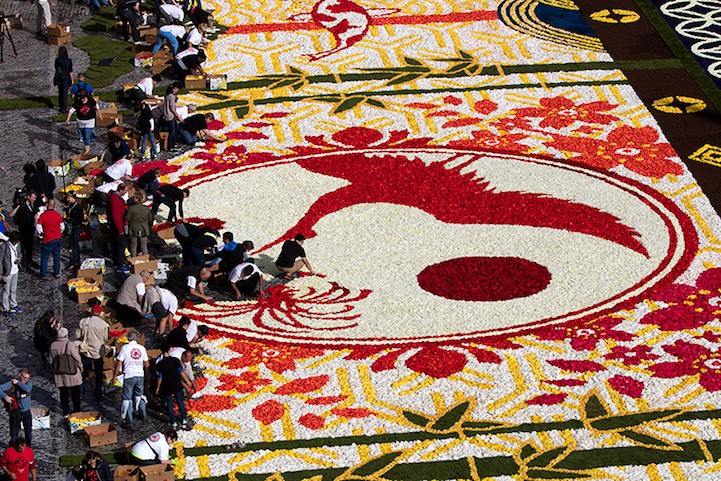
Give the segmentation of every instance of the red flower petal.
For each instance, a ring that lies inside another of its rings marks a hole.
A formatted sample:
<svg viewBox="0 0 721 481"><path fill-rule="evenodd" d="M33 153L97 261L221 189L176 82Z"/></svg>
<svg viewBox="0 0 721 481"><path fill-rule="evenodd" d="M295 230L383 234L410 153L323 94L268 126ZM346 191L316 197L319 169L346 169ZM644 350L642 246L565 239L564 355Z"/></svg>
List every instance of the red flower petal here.
<svg viewBox="0 0 721 481"><path fill-rule="evenodd" d="M431 109L437 107L437 105L436 104L428 103L420 103L414 102L406 105L409 107L421 109Z"/></svg>
<svg viewBox="0 0 721 481"><path fill-rule="evenodd" d="M359 148L367 147L380 141L383 137L382 133L376 130L364 127L351 127L335 133L331 137L334 141L342 144Z"/></svg>
<svg viewBox="0 0 721 481"><path fill-rule="evenodd" d="M463 100L454 96L447 96L443 99L444 103L454 105L459 105L463 103Z"/></svg>
<svg viewBox="0 0 721 481"><path fill-rule="evenodd" d="M317 430L322 429L324 425L325 420L321 417L317 415L311 413L302 415L299 419L299 423L304 426L310 429Z"/></svg>
<svg viewBox="0 0 721 481"><path fill-rule="evenodd" d="M501 357L497 354L491 351L469 347L465 349L467 349L479 362L483 363L487 363L500 364L502 361Z"/></svg>
<svg viewBox="0 0 721 481"><path fill-rule="evenodd" d="M269 400L253 408L252 413L253 417L260 422L266 425L269 425L281 418L285 412L285 406L274 400Z"/></svg>
<svg viewBox="0 0 721 481"><path fill-rule="evenodd" d="M235 132L230 132L226 134L226 137L230 139L239 139L243 140L252 139L266 139L269 137L261 132L253 131L245 131L241 132L237 131Z"/></svg>
<svg viewBox="0 0 721 481"><path fill-rule="evenodd" d="M319 389L327 383L329 379L329 375L321 375L317 376L294 380L281 386L276 390L276 394L280 395L284 395L300 393L308 393Z"/></svg>
<svg viewBox="0 0 721 481"><path fill-rule="evenodd" d="M558 393L556 394L545 394L537 396L525 402L530 405L553 405L558 404L565 400L568 394L564 393Z"/></svg>
<svg viewBox="0 0 721 481"><path fill-rule="evenodd" d="M497 109L498 105L494 102L487 99L475 102L473 109L477 112L483 114L487 114L492 112Z"/></svg>
<svg viewBox="0 0 721 481"><path fill-rule="evenodd" d="M443 117L456 116L461 115L461 113L456 111L450 110L439 110L426 115L429 117Z"/></svg>
<svg viewBox="0 0 721 481"><path fill-rule="evenodd" d="M649 367L648 369L652 371L657 377L664 378L675 378L695 374L695 371L689 363L683 362L663 362Z"/></svg>
<svg viewBox="0 0 721 481"><path fill-rule="evenodd" d="M234 408L238 404L238 400L230 396L214 395L205 395L197 399L191 399L186 402L186 407L189 412L214 412L223 411Z"/></svg>
<svg viewBox="0 0 721 481"><path fill-rule="evenodd" d="M282 118L291 114L287 112L272 112L261 115L261 118Z"/></svg>
<svg viewBox="0 0 721 481"><path fill-rule="evenodd" d="M610 386L619 393L629 396L635 399L640 398L643 392L645 385L641 382L628 376L616 375L609 379L608 380Z"/></svg>
<svg viewBox="0 0 721 481"><path fill-rule="evenodd" d="M705 372L701 372L699 382L700 385L709 392L716 392L721 391L721 372L714 370L710 370Z"/></svg>
<svg viewBox="0 0 721 481"><path fill-rule="evenodd" d="M549 384L562 387L580 386L586 384L586 381L578 379L560 379L558 380L545 380L542 382Z"/></svg>
<svg viewBox="0 0 721 481"><path fill-rule="evenodd" d="M393 369L395 368L395 364L399 356L407 350L404 349L397 349L386 354L377 359L371 366L371 369L375 372L379 372Z"/></svg>
<svg viewBox="0 0 721 481"><path fill-rule="evenodd" d="M435 378L444 378L461 371L465 367L467 360L464 355L456 351L443 349L436 347L427 347L422 349L409 358L405 363L408 368Z"/></svg>
<svg viewBox="0 0 721 481"><path fill-rule="evenodd" d="M313 405L328 405L337 403L347 399L348 395L341 395L337 396L328 396L315 398L306 400L306 404Z"/></svg>
<svg viewBox="0 0 721 481"><path fill-rule="evenodd" d="M365 408L336 408L331 411L334 415L342 417L353 418L363 418L368 417L374 415L373 412Z"/></svg>
<svg viewBox="0 0 721 481"><path fill-rule="evenodd" d="M592 361L583 360L579 361L573 360L549 360L548 363L563 370L573 372L597 372L605 370L606 368L600 364Z"/></svg>
<svg viewBox="0 0 721 481"><path fill-rule="evenodd" d="M459 127L478 124L484 121L482 118L474 118L468 117L470 118L463 118L459 119L451 120L447 122L442 125L444 128Z"/></svg>
<svg viewBox="0 0 721 481"><path fill-rule="evenodd" d="M274 124L267 122L249 122L242 125L246 126L245 127L255 128L259 128L271 126Z"/></svg>

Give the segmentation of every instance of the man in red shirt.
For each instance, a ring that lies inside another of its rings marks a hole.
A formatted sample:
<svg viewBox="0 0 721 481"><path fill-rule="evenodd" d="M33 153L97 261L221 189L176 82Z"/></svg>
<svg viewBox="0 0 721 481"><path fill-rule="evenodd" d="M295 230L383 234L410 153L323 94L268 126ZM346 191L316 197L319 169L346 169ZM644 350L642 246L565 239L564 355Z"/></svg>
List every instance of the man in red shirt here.
<svg viewBox="0 0 721 481"><path fill-rule="evenodd" d="M52 252L53 257L54 277L60 278L61 263L60 256L62 244L62 234L64 230L64 224L62 215L55 210L55 201L51 198L47 204L47 209L42 213L38 219L36 227L37 232L41 239L41 256L40 277L44 279L48 277L48 258Z"/></svg>
<svg viewBox="0 0 721 481"><path fill-rule="evenodd" d="M114 259L117 269L125 274L130 274L126 266L125 252L128 245L125 230L125 216L127 208L127 204L123 197L127 193L128 187L124 182L118 186L116 190L109 193L107 205L107 215L112 237L112 246L114 253Z"/></svg>
<svg viewBox="0 0 721 481"><path fill-rule="evenodd" d="M31 473L32 477L32 481L37 481L36 472L36 468L33 450L26 446L25 438L18 437L14 445L7 448L0 458L0 467L7 475L9 480L18 481L29 481Z"/></svg>

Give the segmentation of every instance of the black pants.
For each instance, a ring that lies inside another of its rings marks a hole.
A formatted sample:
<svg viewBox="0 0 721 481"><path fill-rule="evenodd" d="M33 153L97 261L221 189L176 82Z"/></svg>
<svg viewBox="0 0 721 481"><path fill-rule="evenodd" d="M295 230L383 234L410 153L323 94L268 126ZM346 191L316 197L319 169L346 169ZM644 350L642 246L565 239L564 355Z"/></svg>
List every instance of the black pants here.
<svg viewBox="0 0 721 481"><path fill-rule="evenodd" d="M65 113L68 111L68 97L69 85L58 85L58 95L59 107L62 112Z"/></svg>
<svg viewBox="0 0 721 481"><path fill-rule="evenodd" d="M112 241L113 255L116 267L121 268L126 268L125 252L128 246L127 236L125 234L119 235L114 232L113 234Z"/></svg>
<svg viewBox="0 0 721 481"><path fill-rule="evenodd" d="M22 257L22 264L28 267L33 260L34 232L34 227L32 223L27 226L20 226L19 230L20 242Z"/></svg>
<svg viewBox="0 0 721 481"><path fill-rule="evenodd" d="M20 431L20 425L22 424L24 429L26 445L31 448L32 440L32 415L30 410L24 411L17 410L13 412L9 413L10 435L10 440L9 445L14 445Z"/></svg>
<svg viewBox="0 0 721 481"><path fill-rule="evenodd" d="M80 385L69 387L59 387L60 395L61 407L63 416L67 416L72 412L78 412L81 410ZM72 396L73 411L70 410L70 399Z"/></svg>
<svg viewBox="0 0 721 481"><path fill-rule="evenodd" d="M124 9L116 11L122 21L123 25L123 34L126 41L129 39L128 26L129 23L132 33L132 37L135 42L139 41L140 38L137 26L137 19L135 10L129 9Z"/></svg>
<svg viewBox="0 0 721 481"><path fill-rule="evenodd" d="M255 292L260 280L260 275L256 272L248 278L244 280L240 280L235 283L236 286L241 293L242 294L248 297L251 297L255 295Z"/></svg>
<svg viewBox="0 0 721 481"><path fill-rule="evenodd" d="M94 393L96 400L100 400L102 398L103 376L103 358L94 359L81 355L81 357L83 368L83 383L81 386L81 391L80 396L84 398L85 385L91 371L91 367L95 378L94 381Z"/></svg>

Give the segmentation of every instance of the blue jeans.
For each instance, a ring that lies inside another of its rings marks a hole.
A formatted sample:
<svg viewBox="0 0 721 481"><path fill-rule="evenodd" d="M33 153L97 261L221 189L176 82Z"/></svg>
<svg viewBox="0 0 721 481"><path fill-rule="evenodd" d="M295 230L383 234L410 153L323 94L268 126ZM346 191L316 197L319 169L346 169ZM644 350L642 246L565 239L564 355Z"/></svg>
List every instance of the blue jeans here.
<svg viewBox="0 0 721 481"><path fill-rule="evenodd" d="M24 429L26 445L31 448L32 440L32 415L30 410L24 411L16 410L16 411L9 413L10 433L10 440L9 445L13 445L19 435L21 423L22 423Z"/></svg>
<svg viewBox="0 0 721 481"><path fill-rule="evenodd" d="M168 129L169 134L168 139L168 150L172 149L175 147L177 140L177 135L178 123L175 117L171 120L162 120L162 124L166 126Z"/></svg>
<svg viewBox="0 0 721 481"><path fill-rule="evenodd" d="M81 141L83 142L84 146L91 146L92 141L95 137L94 128L82 128L78 127L78 134Z"/></svg>
<svg viewBox="0 0 721 481"><path fill-rule="evenodd" d="M149 141L151 149L150 154L151 159L155 159L156 153L156 145L155 136L153 132L148 133L150 134L143 134L141 138L141 156L144 156L146 147L146 141L150 140Z"/></svg>
<svg viewBox="0 0 721 481"><path fill-rule="evenodd" d="M94 392L96 400L100 400L102 397L103 375L103 358L93 359L83 355L81 355L83 370L83 383L80 387L80 395L81 399L84 397L85 387L89 375L91 371L94 373Z"/></svg>
<svg viewBox="0 0 721 481"><path fill-rule="evenodd" d="M54 276L60 276L61 264L60 256L62 244L62 239L56 239L46 243L42 243L41 250L41 257L40 276L45 278L48 274L48 262L50 254L52 253L53 257Z"/></svg>
<svg viewBox="0 0 721 481"><path fill-rule="evenodd" d="M179 47L179 44L177 39L172 33L160 30L159 29L157 36L157 40L152 52L154 54L158 52L162 46L164 38L168 43L173 50L173 53L176 54Z"/></svg>
<svg viewBox="0 0 721 481"><path fill-rule="evenodd" d="M99 9L102 7L100 6L105 6L109 5L109 4L108 0L90 0L90 5L95 9Z"/></svg>
<svg viewBox="0 0 721 481"><path fill-rule="evenodd" d="M199 141L199 137L196 135L192 135L181 126L178 126L178 136L188 145L192 146Z"/></svg>
<svg viewBox="0 0 721 481"><path fill-rule="evenodd" d="M126 423L131 424L133 423L133 417L136 404L138 405L139 412L143 417L147 417L145 402L140 398L143 396L144 388L144 376L138 376L136 377L124 378L121 396L123 404L127 403L129 404L126 417Z"/></svg>
<svg viewBox="0 0 721 481"><path fill-rule="evenodd" d="M176 418L173 405L173 400L177 405L179 410L180 418L180 422L183 422L187 418L187 413L184 402L184 393L182 390L178 392L173 394L165 394L164 397L170 421L171 424L177 422Z"/></svg>

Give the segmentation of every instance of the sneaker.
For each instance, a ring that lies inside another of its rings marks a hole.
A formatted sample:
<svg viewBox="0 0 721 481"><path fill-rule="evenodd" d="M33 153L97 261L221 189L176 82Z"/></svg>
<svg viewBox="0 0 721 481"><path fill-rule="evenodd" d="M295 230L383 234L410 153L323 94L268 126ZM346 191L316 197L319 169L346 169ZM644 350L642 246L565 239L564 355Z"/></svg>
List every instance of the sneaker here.
<svg viewBox="0 0 721 481"><path fill-rule="evenodd" d="M10 312L15 313L23 313L24 311L24 309L19 306L15 306L10 309Z"/></svg>
<svg viewBox="0 0 721 481"><path fill-rule="evenodd" d="M171 425L172 428L177 430L178 426L178 423L177 422L173 422Z"/></svg>
<svg viewBox="0 0 721 481"><path fill-rule="evenodd" d="M182 421L181 425L181 429L186 430L190 429L189 428L189 425L187 419L186 419Z"/></svg>
<svg viewBox="0 0 721 481"><path fill-rule="evenodd" d="M118 272L120 272L126 275L129 275L130 273L130 272L127 268L123 267L119 268L118 267Z"/></svg>
<svg viewBox="0 0 721 481"><path fill-rule="evenodd" d="M54 274L54 277L58 279L61 278L61 274L59 272L58 274Z"/></svg>
<svg viewBox="0 0 721 481"><path fill-rule="evenodd" d="M3 313L5 317L11 318L15 316L14 315L12 311L4 311Z"/></svg>

